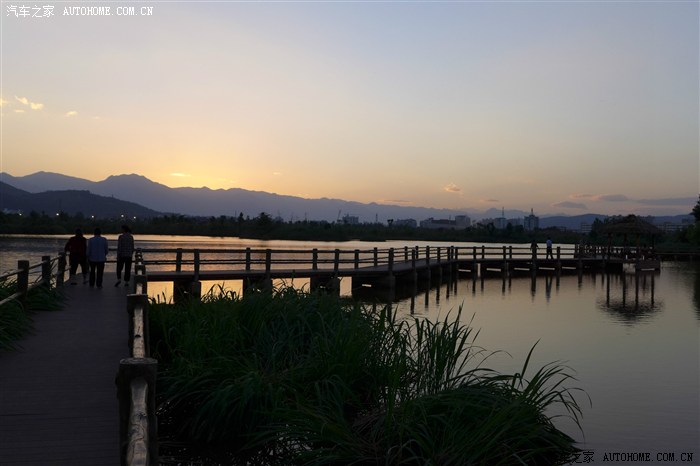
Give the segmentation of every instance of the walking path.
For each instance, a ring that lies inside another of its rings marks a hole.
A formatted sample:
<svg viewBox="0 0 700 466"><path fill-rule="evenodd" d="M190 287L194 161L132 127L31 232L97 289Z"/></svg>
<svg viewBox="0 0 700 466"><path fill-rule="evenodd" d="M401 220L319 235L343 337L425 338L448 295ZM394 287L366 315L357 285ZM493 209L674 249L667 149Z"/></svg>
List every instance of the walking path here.
<svg viewBox="0 0 700 466"><path fill-rule="evenodd" d="M91 289L86 285L64 285L67 299L63 310L51 312L33 312L34 333L21 342L21 349L17 351L0 353L0 466L58 465L85 466L119 466L119 420L115 381L120 359L128 357L128 319L126 309L127 290L124 286L114 287L116 279L115 273L105 273L104 287Z"/></svg>

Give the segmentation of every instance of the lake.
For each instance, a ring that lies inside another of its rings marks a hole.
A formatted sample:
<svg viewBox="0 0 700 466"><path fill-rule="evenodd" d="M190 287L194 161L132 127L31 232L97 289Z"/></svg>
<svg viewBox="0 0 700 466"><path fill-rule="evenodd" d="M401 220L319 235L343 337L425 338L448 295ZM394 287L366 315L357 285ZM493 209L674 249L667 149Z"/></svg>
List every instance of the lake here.
<svg viewBox="0 0 700 466"><path fill-rule="evenodd" d="M504 372L519 372L530 348L537 343L529 368L536 369L549 362L561 361L575 370L577 380L567 385L582 388L592 400L592 407L585 396L577 397L583 408L582 433L569 421L559 419L556 424L579 441L586 453L577 461L588 464L639 463L637 454L648 454L654 464L700 464L700 264L691 262L663 262L661 272L649 273L584 274L581 280L575 275L526 277L507 280L496 278L478 279L465 278L421 292L415 297L401 300L394 304L400 312L433 319L455 316L461 306L461 319L481 331L475 343L491 351L501 351L488 360L486 366ZM142 237L136 235L137 248L181 248L361 249L432 245L440 243L406 242L367 243L363 242L330 243L244 240L234 238L180 237L155 236ZM69 236L30 237L0 236L0 271L14 269L19 258L35 263L44 255L55 256ZM151 296L167 296L171 291L167 286L153 287L149 284ZM341 281L341 294L350 294L350 279ZM225 283L227 288L240 292L240 282ZM116 247L116 236L107 235L111 247ZM473 246L463 242L442 245ZM304 286L306 281L294 281L294 286Z"/></svg>

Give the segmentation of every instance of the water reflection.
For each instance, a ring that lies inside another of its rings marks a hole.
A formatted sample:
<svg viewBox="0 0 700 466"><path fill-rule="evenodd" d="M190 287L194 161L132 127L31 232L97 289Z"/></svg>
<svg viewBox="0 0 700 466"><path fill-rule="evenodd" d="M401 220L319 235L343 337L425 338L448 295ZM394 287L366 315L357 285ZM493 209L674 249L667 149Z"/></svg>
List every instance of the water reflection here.
<svg viewBox="0 0 700 466"><path fill-rule="evenodd" d="M655 294L655 277L660 272L648 273L622 274L606 274L605 279L605 297L597 299L596 304L597 308L611 315L615 321L629 325L647 321L663 308L663 302L656 301Z"/></svg>

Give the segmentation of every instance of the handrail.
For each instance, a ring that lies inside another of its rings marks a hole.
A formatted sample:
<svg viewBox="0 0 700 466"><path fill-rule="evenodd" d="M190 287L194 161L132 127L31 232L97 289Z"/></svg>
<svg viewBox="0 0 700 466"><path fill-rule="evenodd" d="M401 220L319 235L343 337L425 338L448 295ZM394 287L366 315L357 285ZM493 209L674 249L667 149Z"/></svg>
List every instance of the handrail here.
<svg viewBox="0 0 700 466"><path fill-rule="evenodd" d="M127 295L127 309L129 317L129 342L130 358L121 359L117 381L120 417L120 448L121 464L125 466L156 466L158 462L158 447L155 397L157 370L157 360L149 357L148 333L148 298L146 294L147 282L145 267L141 250L137 250L135 258L133 294Z"/></svg>
<svg viewBox="0 0 700 466"><path fill-rule="evenodd" d="M55 286L62 286L65 272L65 253L61 252L56 257L42 256L42 261L31 265L28 260L18 260L18 269L7 272L0 276L0 281L6 280L13 276L16 276L17 288L16 292L0 301L0 306L19 298L20 302L24 303L29 292L41 286L51 287L53 278L55 281ZM57 272L53 275L53 263L58 262ZM29 273L36 269L40 269L39 273ZM30 275L38 277L30 282Z"/></svg>

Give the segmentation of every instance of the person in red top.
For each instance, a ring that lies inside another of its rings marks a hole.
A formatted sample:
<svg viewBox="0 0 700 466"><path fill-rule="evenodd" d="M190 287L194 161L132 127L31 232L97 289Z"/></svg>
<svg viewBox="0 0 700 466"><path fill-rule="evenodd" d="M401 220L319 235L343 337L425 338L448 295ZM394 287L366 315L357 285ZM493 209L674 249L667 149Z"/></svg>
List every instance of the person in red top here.
<svg viewBox="0 0 700 466"><path fill-rule="evenodd" d="M71 284L75 285L77 282L75 278L78 266L80 266L83 277L83 284L87 283L87 256L86 252L87 248L87 241L79 227L75 232L75 236L71 237L66 244L64 249L69 255L69 261Z"/></svg>

